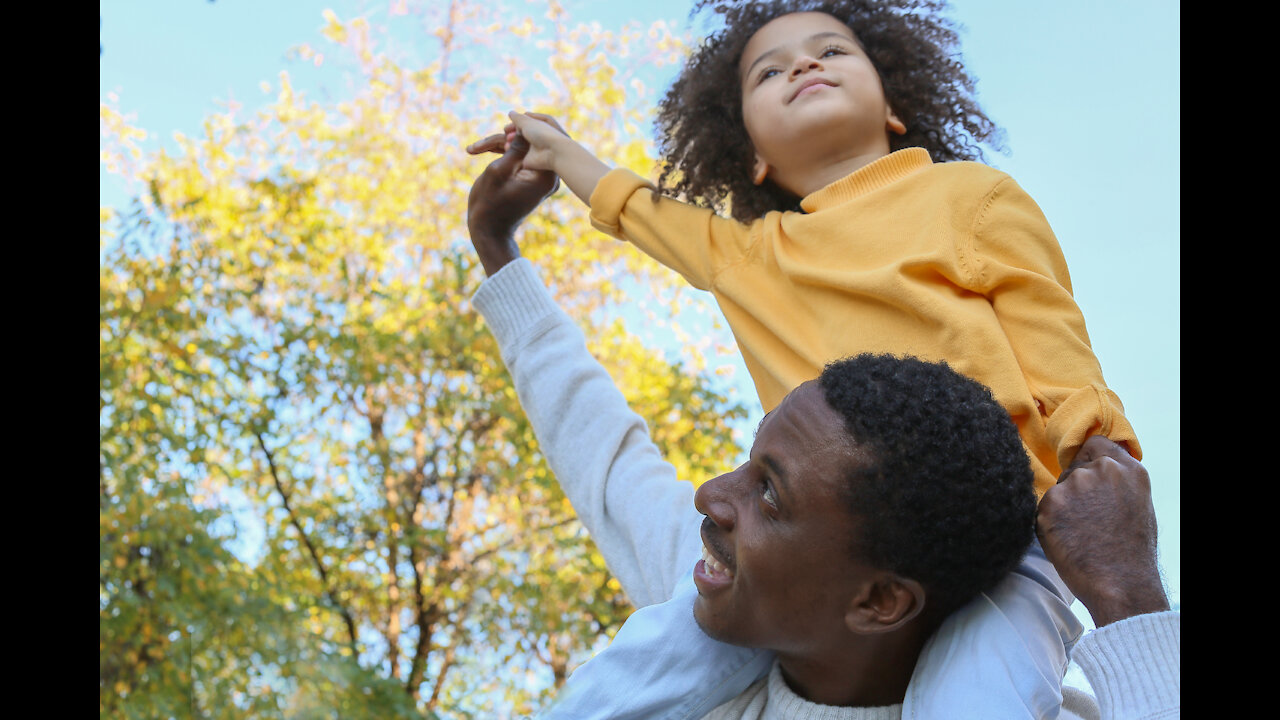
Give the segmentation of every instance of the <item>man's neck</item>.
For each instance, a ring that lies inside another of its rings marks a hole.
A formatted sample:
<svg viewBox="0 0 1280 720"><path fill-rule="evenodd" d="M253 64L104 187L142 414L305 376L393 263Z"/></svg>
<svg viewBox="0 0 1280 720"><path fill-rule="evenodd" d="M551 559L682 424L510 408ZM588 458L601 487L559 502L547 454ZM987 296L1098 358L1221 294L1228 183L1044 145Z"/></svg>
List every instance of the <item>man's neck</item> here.
<svg viewBox="0 0 1280 720"><path fill-rule="evenodd" d="M778 659L783 678L793 692L811 702L842 707L875 707L902 703L917 661L929 634L917 637L894 633L888 637L863 638L853 647L846 646L834 655L791 655L779 652Z"/></svg>

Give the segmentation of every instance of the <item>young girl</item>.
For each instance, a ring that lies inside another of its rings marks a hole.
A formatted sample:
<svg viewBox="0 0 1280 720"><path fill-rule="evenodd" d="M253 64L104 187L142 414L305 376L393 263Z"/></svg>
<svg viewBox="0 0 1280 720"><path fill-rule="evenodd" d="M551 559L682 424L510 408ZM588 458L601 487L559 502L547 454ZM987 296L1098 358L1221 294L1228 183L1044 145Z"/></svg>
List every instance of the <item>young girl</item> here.
<svg viewBox="0 0 1280 720"><path fill-rule="evenodd" d="M507 138L518 131L532 143L524 167L555 171L590 208L593 226L631 243L717 297L767 412L798 384L817 376L826 362L860 352L889 352L942 361L987 385L1017 424L1043 494L1090 435L1104 434L1140 458L1140 448L1118 398L1106 387L1073 296L1064 257L1040 209L1010 177L982 164L975 142L994 138L996 130L971 97L973 82L954 59L956 39L937 2L796 2L714 3L726 26L697 49L663 100L658 119L665 166L657 187L629 170L608 168L543 115L512 113ZM920 704L907 697L907 715L956 717L975 693L977 716L1008 716L991 710L1018 706L1034 717L1045 699L1058 693L1067 650L1080 630L1067 608L1071 599L1035 547L1006 606L994 601L989 612L963 610L940 631L918 666ZM596 684L608 684L609 653L666 652L672 657L715 658L715 643L704 637L628 650L626 626L610 648L578 672ZM669 603L639 610L627 624L678 623L693 599L678 593ZM947 663L947 657L983 642L992 642L982 663ZM468 147L469 152L502 151L506 137L497 134ZM597 706L606 695L576 688L568 696L593 698L578 707ZM673 689L671 709L689 707L687 692ZM1010 624L1021 638L995 643ZM614 705L598 717L624 716Z"/></svg>

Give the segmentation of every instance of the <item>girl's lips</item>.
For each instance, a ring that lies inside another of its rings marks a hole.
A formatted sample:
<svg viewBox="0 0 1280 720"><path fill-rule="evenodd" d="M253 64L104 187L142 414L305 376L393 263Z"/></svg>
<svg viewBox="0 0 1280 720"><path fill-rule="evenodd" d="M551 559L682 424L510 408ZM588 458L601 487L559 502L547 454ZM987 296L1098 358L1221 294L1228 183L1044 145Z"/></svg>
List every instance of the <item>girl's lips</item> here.
<svg viewBox="0 0 1280 720"><path fill-rule="evenodd" d="M835 87L832 83L823 79L813 79L805 82L795 94L791 98L792 101L804 95L811 94L825 88Z"/></svg>

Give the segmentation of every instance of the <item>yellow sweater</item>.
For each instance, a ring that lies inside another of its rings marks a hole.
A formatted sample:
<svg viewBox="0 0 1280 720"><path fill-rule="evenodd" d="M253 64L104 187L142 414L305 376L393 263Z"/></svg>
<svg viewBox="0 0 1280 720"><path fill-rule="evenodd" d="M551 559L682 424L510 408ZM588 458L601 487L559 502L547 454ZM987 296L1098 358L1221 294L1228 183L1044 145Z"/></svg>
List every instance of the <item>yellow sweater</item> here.
<svg viewBox="0 0 1280 720"><path fill-rule="evenodd" d="M948 364L988 386L1016 423L1032 461L1038 494L1051 486L1088 436L1103 433L1141 459L1140 447L1118 397L1106 387L1071 286L1063 254L1039 207L1008 175L976 162L933 163L925 149L909 148L892 153L802 199L803 213L774 211L747 225L665 197L653 203L653 185L631 171L615 168L602 178L590 199L592 225L630 243L681 274L694 287L712 292L735 336L764 408L770 410L794 387L817 376L828 361L863 352L907 354Z"/></svg>

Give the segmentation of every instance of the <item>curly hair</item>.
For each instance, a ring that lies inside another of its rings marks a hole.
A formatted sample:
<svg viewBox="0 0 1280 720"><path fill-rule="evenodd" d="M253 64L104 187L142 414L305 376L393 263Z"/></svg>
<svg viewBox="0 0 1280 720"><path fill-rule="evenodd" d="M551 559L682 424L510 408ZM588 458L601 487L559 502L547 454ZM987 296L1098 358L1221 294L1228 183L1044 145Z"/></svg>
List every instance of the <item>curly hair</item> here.
<svg viewBox="0 0 1280 720"><path fill-rule="evenodd" d="M954 24L943 16L948 0L771 0L753 1L697 0L692 15L708 8L723 16L725 27L705 40L693 53L659 104L656 124L662 168L655 200L660 195L683 197L687 202L729 213L740 222L750 222L773 210L800 211L799 199L767 179L759 186L751 182L753 149L742 115L742 90L737 80L741 56L748 41L765 24L782 15L798 12L823 12L847 24L879 73L888 104L907 127L906 135L890 135L890 150L916 146L926 148L935 162L985 159L979 142L1003 150L1002 132L978 105L974 97L975 84L958 60L958 37Z"/></svg>
<svg viewBox="0 0 1280 720"><path fill-rule="evenodd" d="M842 490L850 513L859 520L851 551L869 564L921 582L928 594L931 617L938 621L976 595L991 588L1017 565L1033 538L1036 507L1033 472L1014 423L985 386L954 371L946 364L890 355L862 354L827 364L818 380L826 401L844 420L845 428L871 459L850 469Z"/></svg>

